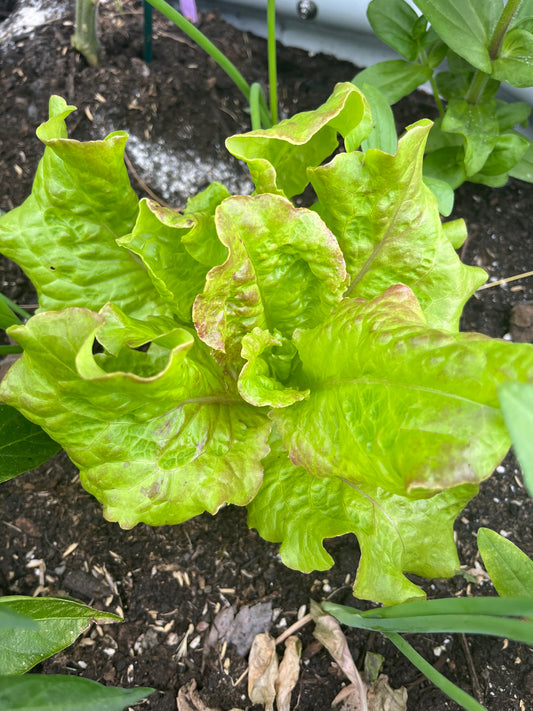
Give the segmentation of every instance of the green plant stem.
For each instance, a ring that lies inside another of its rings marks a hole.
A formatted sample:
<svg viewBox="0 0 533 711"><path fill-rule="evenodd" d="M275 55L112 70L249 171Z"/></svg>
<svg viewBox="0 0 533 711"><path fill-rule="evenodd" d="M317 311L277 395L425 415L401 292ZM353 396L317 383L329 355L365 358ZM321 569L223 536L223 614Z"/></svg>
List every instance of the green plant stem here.
<svg viewBox="0 0 533 711"><path fill-rule="evenodd" d="M441 100L439 94L436 82L434 75L432 75L430 79L430 84L432 88L434 99L441 117L444 116L445 111Z"/></svg>
<svg viewBox="0 0 533 711"><path fill-rule="evenodd" d="M278 123L277 92L277 68L276 45L275 10L275 0L268 0L267 9L268 45L268 66L269 86L270 108L270 114L273 126Z"/></svg>
<svg viewBox="0 0 533 711"><path fill-rule="evenodd" d="M468 711L487 711L486 708L479 703L472 697L454 684L439 672L420 655L416 652L412 646L397 633L384 633L385 636L433 683L450 698L460 705Z"/></svg>
<svg viewBox="0 0 533 711"><path fill-rule="evenodd" d="M205 51L226 73L232 80L243 94L249 103L250 101L250 92L251 88L242 75L232 62L199 30L180 13L164 0L147 0L150 4L175 24L181 30ZM261 118L264 126L271 126L271 118L261 105Z"/></svg>
<svg viewBox="0 0 533 711"><path fill-rule="evenodd" d="M493 61L497 56L500 49L506 33L513 18L518 10L522 0L508 0L497 23L488 47L489 60ZM481 70L476 70L471 83L465 95L466 100L470 103L477 104L481 97L489 79L489 75Z"/></svg>
<svg viewBox="0 0 533 711"><path fill-rule="evenodd" d="M262 90L260 84L255 81L251 86L249 102L251 115L251 122L252 130L256 130L261 128L261 98Z"/></svg>

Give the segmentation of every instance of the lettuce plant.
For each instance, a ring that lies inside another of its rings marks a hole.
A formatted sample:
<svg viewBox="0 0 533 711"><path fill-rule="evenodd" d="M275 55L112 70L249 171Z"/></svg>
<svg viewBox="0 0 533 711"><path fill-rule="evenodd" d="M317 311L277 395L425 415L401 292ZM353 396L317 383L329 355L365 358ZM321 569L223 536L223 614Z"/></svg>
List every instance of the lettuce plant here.
<svg viewBox="0 0 533 711"><path fill-rule="evenodd" d="M425 119L407 128L394 155L375 149L358 150L373 128L366 98L350 83L344 83L315 111L299 114L270 128L228 138L227 149L248 164L256 189L253 195L232 195L216 182L189 200L183 212L163 207L150 200L138 200L130 186L122 158L127 135L117 131L101 141L81 143L68 138L64 119L74 110L59 97L50 99L50 118L37 131L46 148L29 198L0 219L0 250L22 267L37 289L40 309L24 324L11 325L7 331L24 352L0 384L0 400L17 409L63 447L80 471L81 484L102 503L105 517L128 529L138 524L177 524L205 511L214 513L226 503L249 507L249 524L268 540L280 542L284 563L304 571L329 569L333 562L322 540L353 531L362 553L354 588L356 596L391 604L424 595L405 575L452 576L459 567L452 522L511 446L496 393L500 383L533 381L533 348L457 330L463 305L487 276L481 269L462 265L455 250L466 234L463 222L441 223L435 198L422 181L422 158L431 123ZM310 208L296 207L294 199L311 183L317 198ZM331 158L341 135L345 150Z"/></svg>

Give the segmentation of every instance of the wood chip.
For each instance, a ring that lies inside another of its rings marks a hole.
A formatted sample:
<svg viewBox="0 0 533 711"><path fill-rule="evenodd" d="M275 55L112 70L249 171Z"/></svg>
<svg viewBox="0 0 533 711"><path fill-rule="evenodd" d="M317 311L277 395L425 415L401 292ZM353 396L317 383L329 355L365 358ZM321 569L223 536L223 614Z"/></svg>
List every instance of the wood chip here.
<svg viewBox="0 0 533 711"><path fill-rule="evenodd" d="M67 549L62 553L62 558L65 558L73 552L79 546L79 542L75 542L71 544L67 547Z"/></svg>

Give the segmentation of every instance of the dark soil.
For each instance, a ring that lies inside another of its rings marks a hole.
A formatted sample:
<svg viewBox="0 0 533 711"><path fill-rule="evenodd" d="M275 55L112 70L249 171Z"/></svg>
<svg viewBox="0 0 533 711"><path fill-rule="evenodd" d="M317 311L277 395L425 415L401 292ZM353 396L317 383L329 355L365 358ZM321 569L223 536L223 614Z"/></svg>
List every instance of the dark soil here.
<svg viewBox="0 0 533 711"><path fill-rule="evenodd" d="M158 689L141 708L163 711L175 710L178 689L193 678L206 705L222 710L251 708L244 681L236 684L247 664L233 644L207 643L216 613L225 607L271 603L273 612L270 630L275 636L296 620L299 610L313 598L353 604L351 589L360 553L353 535L329 541L328 548L337 563L331 571L306 575L284 568L277 554L278 548L247 529L245 510L227 506L215 517L205 514L177 527L150 528L141 524L129 532L103 520L99 504L80 487L76 470L62 454L37 470L2 485L0 505L0 594L53 595L68 594L103 609L124 613L124 624L92 628L73 646L38 667L38 671L81 675L110 685L148 685ZM216 160L236 171L236 180L245 180L245 171L224 153L224 138L250 127L244 100L225 75L166 20L155 17L154 58L148 67L142 61L143 29L141 2L122 0L122 13L112 1L102 3L100 36L103 49L100 68L90 68L70 47L74 4L63 0L56 18L0 49L0 90L4 107L0 130L0 209L10 210L28 195L42 149L34 130L47 116L48 95L57 92L79 108L70 121L71 136L78 139L100 138L111 130L124 129L145 141L162 141L176 158L190 157L192 145L206 167ZM409 637L418 650L450 679L481 700L492 711L526 711L533 708L533 650L497 638L437 636ZM462 255L466 262L483 266L495 280L532 269L530 219L533 209L533 186L512 180L499 190L467 184L457 192L454 216L466 218L470 233ZM533 506L524 491L516 461L510 455L456 522L458 547L465 570L476 567L476 530L483 525L501 532L533 556ZM336 82L352 79L355 67L330 57L279 47L281 107L285 115L316 107L327 98ZM407 686L410 711L445 711L459 708L422 677L381 635L348 630L347 635L354 658L361 667L366 650L382 653L392 687ZM304 663L291 707L304 711L326 710L345 682L325 650L313 641L309 627L301 630ZM478 292L465 309L463 327L499 338L509 333L512 306L533 299L532 278ZM236 31L213 14L203 15L198 26L237 64L249 82L266 77L266 43L261 39ZM477 579L458 576L448 581L421 581L430 597L495 593L478 568ZM31 305L36 300L20 270L1 262L1 290L22 305ZM403 126L433 112L430 99L420 93L397 106L398 122ZM177 207L185 202L178 188L162 186L159 194ZM131 154L133 169L145 183L152 180ZM209 168L193 188L193 193L213 179ZM0 17L11 9L11 0L0 0ZM131 175L134 187L144 194L135 174Z"/></svg>

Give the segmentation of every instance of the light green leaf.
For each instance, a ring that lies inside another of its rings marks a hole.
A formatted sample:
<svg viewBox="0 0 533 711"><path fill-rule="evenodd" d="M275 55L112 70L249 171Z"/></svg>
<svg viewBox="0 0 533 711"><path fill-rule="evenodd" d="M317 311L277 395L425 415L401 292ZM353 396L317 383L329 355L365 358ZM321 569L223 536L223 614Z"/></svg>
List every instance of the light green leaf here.
<svg viewBox="0 0 533 711"><path fill-rule="evenodd" d="M328 319L314 329L296 332L294 338L302 364L301 387L307 387L312 392L306 400L270 413L292 461L317 476L341 476L357 486L377 486L400 496L424 496L465 483L475 485L489 476L508 450L510 441L498 403L497 386L504 381L533 381L533 346L494 340L478 334L450 333L429 328L414 295L407 286L397 285L371 301L346 299Z"/></svg>
<svg viewBox="0 0 533 711"><path fill-rule="evenodd" d="M515 132L511 133L505 133L497 137L495 144L493 149L479 173L472 176L474 180L480 174L485 177L499 176L510 171L514 166L518 164L526 152L530 144L529 139Z"/></svg>
<svg viewBox="0 0 533 711"><path fill-rule="evenodd" d="M203 289L208 268L194 259L189 253L182 241L197 225L195 218L162 206L151 200L141 200L139 214L131 234L118 238L117 243L136 255L141 259L162 299L167 302L169 311L175 312L182 323L192 323L191 314L194 299Z"/></svg>
<svg viewBox="0 0 533 711"><path fill-rule="evenodd" d="M22 674L46 658L67 647L94 621L104 624L123 620L116 614L99 611L73 599L61 598L38 598L19 596L0 597L0 607L24 616L37 623L35 628L0 628L0 674Z"/></svg>
<svg viewBox="0 0 533 711"><path fill-rule="evenodd" d="M395 154L397 150L397 146L398 142L394 117L393 113L387 100L380 90L369 84L364 83L361 87L370 106L373 124L373 129L370 135L361 143L361 149L365 151L371 148L375 148L391 154Z"/></svg>
<svg viewBox="0 0 533 711"><path fill-rule="evenodd" d="M0 604L0 631L8 629L11 630L19 628L36 630L38 627L37 623L32 619L18 612L13 611L6 605ZM0 603L2 598L0 596Z"/></svg>
<svg viewBox="0 0 533 711"><path fill-rule="evenodd" d="M452 99L448 104L445 115L442 121L442 131L462 136L465 142L465 153L464 162L467 176L471 176L481 171L487 159L496 145L500 131L495 111L496 109L494 101L476 104L472 104L464 100Z"/></svg>
<svg viewBox="0 0 533 711"><path fill-rule="evenodd" d="M496 100L496 117L498 121L500 131L503 132L513 128L518 125L527 126L527 122L531 111L531 106L524 102L515 102L509 103L505 101Z"/></svg>
<svg viewBox="0 0 533 711"><path fill-rule="evenodd" d="M418 44L413 35L414 29L418 19L417 13L403 0L372 0L369 4L367 10L367 18L375 34L384 42L394 49L407 60L413 62L418 56Z"/></svg>
<svg viewBox="0 0 533 711"><path fill-rule="evenodd" d="M409 94L430 79L432 75L432 70L419 64L407 62L403 60L388 60L374 64L358 73L352 81L357 86L362 88L364 84L368 84L380 90L390 104L393 104Z"/></svg>
<svg viewBox="0 0 533 711"><path fill-rule="evenodd" d="M414 499L392 494L373 484L352 485L341 476L314 477L301 466L293 465L277 439L271 439L271 453L264 460L265 471L263 484L248 508L248 524L267 540L282 543L280 553L283 562L288 566L304 572L329 569L334 562L323 546L324 539L351 533L357 536L361 550L361 558L353 591L357 597L387 604L395 604L425 595L404 573L413 573L429 577L448 577L455 574L459 566L453 535L454 519L477 491L476 486L464 485L441 492L432 497Z"/></svg>
<svg viewBox="0 0 533 711"><path fill-rule="evenodd" d="M144 687L129 689L102 685L89 679L65 675L47 675L34 674L23 677L0 676L0 706L3 711L60 711L121 711L150 694L154 690Z"/></svg>
<svg viewBox="0 0 533 711"><path fill-rule="evenodd" d="M460 218L443 223L443 230L445 235L456 251L461 248L468 236L466 224L462 218Z"/></svg>
<svg viewBox="0 0 533 711"><path fill-rule="evenodd" d="M300 390L285 386L282 381L288 380L297 360L296 350L292 342L285 339L278 332L271 334L256 327L252 332L244 336L242 343L242 357L248 361L244 366L239 376L238 385L239 392L246 401L257 406L285 407L303 399L310 393L306 390Z"/></svg>
<svg viewBox="0 0 533 711"><path fill-rule="evenodd" d="M454 190L467 179L464 162L464 148L461 146L448 146L432 151L424 156L423 169L424 180L427 178L446 181L450 186Z"/></svg>
<svg viewBox="0 0 533 711"><path fill-rule="evenodd" d="M189 232L182 236L182 241L190 255L199 263L211 268L222 263L227 257L227 250L218 238L214 219L216 209L223 200L230 196L229 191L221 183L213 182L203 191L188 199L184 212L184 216L192 216L195 221L195 225Z"/></svg>
<svg viewBox="0 0 533 711"><path fill-rule="evenodd" d="M464 303L487 277L482 270L463 265L442 229L437 202L422 180L422 162L425 140L431 124L425 121L414 125L399 142L397 155L392 156L373 149L366 152L337 155L329 164L310 171L312 184L318 197L317 210L326 224L336 236L343 252L351 282L347 293L353 297L374 298L390 286L401 282L412 287L431 326L457 330Z"/></svg>
<svg viewBox="0 0 533 711"><path fill-rule="evenodd" d="M46 146L44 156L39 165L31 194L21 206L5 214L0 220L0 251L21 266L36 287L41 310L60 309L70 306L84 306L97 310L110 300L130 314L167 313L167 309L157 293L146 271L133 255L118 246L115 239L131 231L137 215L138 200L130 186L123 158L127 135L122 132L113 133L104 140L81 143L66 137L65 119L74 109L58 97L52 97L50 104L50 119L38 129L38 136Z"/></svg>
<svg viewBox="0 0 533 711"><path fill-rule="evenodd" d="M219 238L230 251L225 263L209 271L204 292L196 299L193 312L196 328L201 339L211 347L224 352L230 360L240 359L242 337L255 327L271 331L277 329L284 337L290 337L296 327L308 328L320 322L339 301L346 287L346 275L343 257L335 238L315 213L309 210L295 207L286 199L278 195L265 195L229 197L217 208L216 222Z"/></svg>
<svg viewBox="0 0 533 711"><path fill-rule="evenodd" d="M520 464L529 494L533 497L533 440L531 434L533 430L533 384L527 384L510 382L501 384L498 390L498 394L506 426L510 434L515 452Z"/></svg>
<svg viewBox="0 0 533 711"><path fill-rule="evenodd" d="M454 199L454 192L450 185L446 181L433 178L428 176L424 176L423 179L425 185L431 190L437 201L439 212L442 215L446 217L450 215L453 209Z"/></svg>
<svg viewBox="0 0 533 711"><path fill-rule="evenodd" d="M247 163L258 193L270 192L283 194L289 198L302 192L308 184L307 168L318 165L338 147L337 132L344 138L347 150L354 150L372 131L372 123L368 106L362 94L350 83L340 83L326 102L316 110L298 114L277 124L270 129L252 131L246 134L233 136L226 140L226 147L234 156Z"/></svg>
<svg viewBox="0 0 533 711"><path fill-rule="evenodd" d="M508 31L504 38L503 42L497 57L493 63L493 77L500 81L504 81L516 87L524 88L533 86L533 32L520 28L515 28Z"/></svg>
<svg viewBox="0 0 533 711"><path fill-rule="evenodd" d="M510 176L523 181L533 183L533 142L530 141L527 149L519 163L514 166L509 172Z"/></svg>
<svg viewBox="0 0 533 711"><path fill-rule="evenodd" d="M63 446L80 472L81 484L104 504L104 516L126 528L142 521L153 525L178 523L206 510L214 514L225 501L244 505L254 496L262 480L261 458L265 455L269 426L263 413L246 404L201 343L185 330L176 329L165 337L165 344L152 343L146 353L117 345L118 355L92 354L94 337L105 322L105 310L99 315L83 309L69 309L61 312L51 312L34 317L24 326L13 327L9 333L24 346L24 354L8 373L0 387L0 397L38 424ZM123 344L134 338L125 320ZM115 343L117 339L116 319L113 323Z"/></svg>
<svg viewBox="0 0 533 711"><path fill-rule="evenodd" d="M0 404L0 482L4 482L18 475L26 472L39 466L48 460L61 449L60 445L51 439L39 426L34 424L24 417L15 409L4 404Z"/></svg>
<svg viewBox="0 0 533 711"><path fill-rule="evenodd" d="M449 47L475 67L489 74L491 73L491 62L488 50L493 31L503 8L501 0L434 0L416 0L416 4L431 24L433 28Z"/></svg>
<svg viewBox="0 0 533 711"><path fill-rule="evenodd" d="M533 561L513 543L490 529L480 528L478 532L478 547L486 569L498 594L503 597L533 597Z"/></svg>

